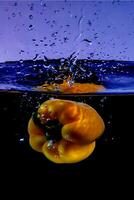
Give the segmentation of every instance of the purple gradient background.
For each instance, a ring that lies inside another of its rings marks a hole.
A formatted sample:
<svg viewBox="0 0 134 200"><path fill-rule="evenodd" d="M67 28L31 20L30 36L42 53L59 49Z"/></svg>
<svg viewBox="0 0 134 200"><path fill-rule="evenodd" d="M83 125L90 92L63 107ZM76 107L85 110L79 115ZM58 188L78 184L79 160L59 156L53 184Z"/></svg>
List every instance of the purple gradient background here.
<svg viewBox="0 0 134 200"><path fill-rule="evenodd" d="M66 57L75 51L78 58L106 59L125 60L134 60L134 1L122 1L118 2L108 1L55 1L49 1L0 1L0 62L13 60L28 59L33 59L37 53L38 54L37 59L43 59L44 55L50 58L57 58ZM37 41L33 41L34 38Z"/></svg>

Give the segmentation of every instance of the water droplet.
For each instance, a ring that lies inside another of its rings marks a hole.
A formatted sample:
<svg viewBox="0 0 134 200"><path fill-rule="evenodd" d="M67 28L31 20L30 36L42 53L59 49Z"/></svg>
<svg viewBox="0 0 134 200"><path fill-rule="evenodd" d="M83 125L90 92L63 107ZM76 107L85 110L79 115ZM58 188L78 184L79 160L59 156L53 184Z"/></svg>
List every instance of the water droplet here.
<svg viewBox="0 0 134 200"><path fill-rule="evenodd" d="M58 33L59 32L55 32L51 34L51 37L56 37Z"/></svg>
<svg viewBox="0 0 134 200"><path fill-rule="evenodd" d="M15 1L14 6L17 6L19 4L16 2Z"/></svg>
<svg viewBox="0 0 134 200"><path fill-rule="evenodd" d="M53 43L48 46L55 46L55 43Z"/></svg>
<svg viewBox="0 0 134 200"><path fill-rule="evenodd" d="M94 39L97 39L98 37L99 36L94 36Z"/></svg>
<svg viewBox="0 0 134 200"><path fill-rule="evenodd" d="M84 39L82 40L86 42L91 45L92 45L92 41L88 40L89 39Z"/></svg>
<svg viewBox="0 0 134 200"><path fill-rule="evenodd" d="M51 22L55 24L57 22L55 20L51 20L53 21Z"/></svg>
<svg viewBox="0 0 134 200"><path fill-rule="evenodd" d="M24 53L24 50L20 50L19 54L20 54Z"/></svg>
<svg viewBox="0 0 134 200"><path fill-rule="evenodd" d="M34 29L34 27L31 23L31 25L29 25L29 29L30 31Z"/></svg>
<svg viewBox="0 0 134 200"><path fill-rule="evenodd" d="M22 58L21 60L19 60L20 63L24 63L23 62Z"/></svg>
<svg viewBox="0 0 134 200"><path fill-rule="evenodd" d="M45 3L41 6L46 7L47 7L46 3Z"/></svg>
<svg viewBox="0 0 134 200"><path fill-rule="evenodd" d="M54 13L58 13L60 11L58 10L54 10Z"/></svg>
<svg viewBox="0 0 134 200"><path fill-rule="evenodd" d="M93 58L94 57L94 53L90 53L90 57Z"/></svg>
<svg viewBox="0 0 134 200"><path fill-rule="evenodd" d="M44 3L44 0L41 0L40 3L41 6L43 7L47 7L46 3Z"/></svg>
<svg viewBox="0 0 134 200"><path fill-rule="evenodd" d="M30 7L31 12L34 8L34 6L33 2L30 6Z"/></svg>
<svg viewBox="0 0 134 200"><path fill-rule="evenodd" d="M63 38L65 43L68 41L66 40L70 40L66 37Z"/></svg>
<svg viewBox="0 0 134 200"><path fill-rule="evenodd" d="M32 20L33 19L33 15L29 15L29 19Z"/></svg>
<svg viewBox="0 0 134 200"><path fill-rule="evenodd" d="M12 13L12 17L15 17L17 15L14 13Z"/></svg>
<svg viewBox="0 0 134 200"><path fill-rule="evenodd" d="M22 13L20 12L18 12L19 16L22 16Z"/></svg>
<svg viewBox="0 0 134 200"><path fill-rule="evenodd" d="M49 20L45 23L48 24L50 23L50 20Z"/></svg>
<svg viewBox="0 0 134 200"><path fill-rule="evenodd" d="M33 61L37 61L36 60L39 54L36 54L34 58L33 57Z"/></svg>

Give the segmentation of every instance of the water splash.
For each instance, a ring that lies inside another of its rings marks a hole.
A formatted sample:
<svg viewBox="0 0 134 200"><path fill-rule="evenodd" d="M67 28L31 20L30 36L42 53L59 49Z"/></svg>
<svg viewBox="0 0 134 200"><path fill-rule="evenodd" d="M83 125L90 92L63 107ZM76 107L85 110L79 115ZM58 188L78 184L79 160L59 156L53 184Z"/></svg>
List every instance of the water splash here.
<svg viewBox="0 0 134 200"><path fill-rule="evenodd" d="M133 78L134 74L134 62L122 61L114 61L92 60L78 60L75 53L74 51L68 58L52 59L47 58L44 54L44 60L38 60L38 55L37 53L33 60L23 60L11 62L0 63L0 90L11 91L36 91L35 89L36 87L45 83L48 84L57 84L55 92L59 90L58 84L62 84L65 79L67 83L71 88L73 83L90 83L101 84L106 87L105 94L109 94L114 93L114 94L127 93L134 93L134 82Z"/></svg>

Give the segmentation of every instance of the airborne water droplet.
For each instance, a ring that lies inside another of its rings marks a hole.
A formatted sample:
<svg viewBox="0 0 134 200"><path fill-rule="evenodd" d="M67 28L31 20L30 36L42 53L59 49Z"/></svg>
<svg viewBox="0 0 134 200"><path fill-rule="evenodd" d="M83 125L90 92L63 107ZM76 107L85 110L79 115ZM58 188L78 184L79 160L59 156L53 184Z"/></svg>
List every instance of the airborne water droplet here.
<svg viewBox="0 0 134 200"><path fill-rule="evenodd" d="M31 12L34 8L34 4L32 3L30 7Z"/></svg>
<svg viewBox="0 0 134 200"><path fill-rule="evenodd" d="M32 20L33 19L33 15L29 15L29 19Z"/></svg>
<svg viewBox="0 0 134 200"><path fill-rule="evenodd" d="M34 26L31 24L30 24L28 29L30 30L30 31L34 29Z"/></svg>
<svg viewBox="0 0 134 200"><path fill-rule="evenodd" d="M83 39L83 41L89 43L87 44L92 45L92 41L91 41L87 39Z"/></svg>
<svg viewBox="0 0 134 200"><path fill-rule="evenodd" d="M20 54L24 53L24 50L20 50L19 54Z"/></svg>
<svg viewBox="0 0 134 200"><path fill-rule="evenodd" d="M21 60L19 60L20 63L24 63L23 62L22 58Z"/></svg>
<svg viewBox="0 0 134 200"><path fill-rule="evenodd" d="M17 15L14 13L12 13L12 17L15 17Z"/></svg>
<svg viewBox="0 0 134 200"><path fill-rule="evenodd" d="M88 20L88 25L91 26L92 24L90 20Z"/></svg>
<svg viewBox="0 0 134 200"><path fill-rule="evenodd" d="M33 61L37 61L36 60L39 55L40 54L36 54L34 58L33 57Z"/></svg>
<svg viewBox="0 0 134 200"><path fill-rule="evenodd" d="M16 2L15 1L14 6L17 6L19 4Z"/></svg>

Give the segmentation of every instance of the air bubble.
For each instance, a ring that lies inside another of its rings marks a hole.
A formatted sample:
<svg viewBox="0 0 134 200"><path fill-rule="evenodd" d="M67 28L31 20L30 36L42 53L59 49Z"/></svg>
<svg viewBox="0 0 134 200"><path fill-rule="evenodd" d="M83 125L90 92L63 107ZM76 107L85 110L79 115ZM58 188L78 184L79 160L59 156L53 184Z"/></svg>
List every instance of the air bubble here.
<svg viewBox="0 0 134 200"><path fill-rule="evenodd" d="M20 138L19 140L20 142L24 142L24 138Z"/></svg>
<svg viewBox="0 0 134 200"><path fill-rule="evenodd" d="M53 140L49 140L47 144L48 149L51 149L53 145Z"/></svg>

